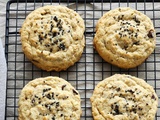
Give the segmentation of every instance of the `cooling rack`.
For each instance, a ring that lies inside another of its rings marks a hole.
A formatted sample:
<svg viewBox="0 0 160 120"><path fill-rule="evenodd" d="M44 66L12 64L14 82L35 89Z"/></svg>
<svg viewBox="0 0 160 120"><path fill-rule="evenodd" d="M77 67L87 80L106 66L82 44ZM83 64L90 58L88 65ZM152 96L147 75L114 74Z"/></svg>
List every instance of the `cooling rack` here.
<svg viewBox="0 0 160 120"><path fill-rule="evenodd" d="M17 120L18 115L17 108L18 97L21 90L30 80L40 77L51 76L57 76L61 77L65 79L69 82L80 92L82 103L82 107L83 113L81 119L84 120L93 120L91 110L90 98L92 94L94 88L97 83L105 78L110 76L116 73L123 73L133 75L146 80L149 84L153 86L160 99L160 15L160 4L159 0L11 0L7 3L6 10L6 31L5 52L7 63L8 69L7 76L6 99L5 120ZM23 22L28 14L35 9L42 6L51 4L49 5L63 5L75 10L81 15L85 22L86 28L85 34L86 44L82 57L76 64L65 71L59 72L48 72L41 70L37 68L26 58L21 49L21 45L19 31ZM98 19L106 12L117 7L130 7L136 9L145 14L149 16L153 22L156 30L157 40L155 51L151 55L143 64L133 69L125 70L111 65L102 60L98 53L94 50L92 42L95 32L95 26ZM158 108L155 120L160 120L160 100Z"/></svg>

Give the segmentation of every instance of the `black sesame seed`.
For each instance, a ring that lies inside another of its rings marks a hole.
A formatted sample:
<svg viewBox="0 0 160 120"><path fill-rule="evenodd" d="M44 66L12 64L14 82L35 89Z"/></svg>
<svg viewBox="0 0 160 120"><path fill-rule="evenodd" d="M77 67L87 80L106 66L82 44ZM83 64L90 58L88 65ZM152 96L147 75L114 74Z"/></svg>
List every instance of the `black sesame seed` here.
<svg viewBox="0 0 160 120"><path fill-rule="evenodd" d="M48 108L48 104L45 104L45 107Z"/></svg>
<svg viewBox="0 0 160 120"><path fill-rule="evenodd" d="M62 26L60 26L58 28L60 32L62 30Z"/></svg>
<svg viewBox="0 0 160 120"><path fill-rule="evenodd" d="M47 34L50 36L52 36L52 33L50 32Z"/></svg>
<svg viewBox="0 0 160 120"><path fill-rule="evenodd" d="M59 102L56 102L56 107L59 107Z"/></svg>
<svg viewBox="0 0 160 120"><path fill-rule="evenodd" d="M57 25L58 28L63 26L61 24L61 20L62 19L58 20Z"/></svg>
<svg viewBox="0 0 160 120"><path fill-rule="evenodd" d="M43 89L43 93L48 91L52 89L50 88L46 89Z"/></svg>
<svg viewBox="0 0 160 120"><path fill-rule="evenodd" d="M39 37L39 42L40 42L44 39L40 36L42 35L37 36Z"/></svg>
<svg viewBox="0 0 160 120"><path fill-rule="evenodd" d="M45 44L46 47L50 47L50 44Z"/></svg>
<svg viewBox="0 0 160 120"><path fill-rule="evenodd" d="M53 98L52 97L50 94L50 93L45 96L49 99Z"/></svg>
<svg viewBox="0 0 160 120"><path fill-rule="evenodd" d="M138 36L137 32L135 35L136 39Z"/></svg>
<svg viewBox="0 0 160 120"><path fill-rule="evenodd" d="M34 103L35 101L35 99L31 99L33 100L30 102Z"/></svg>
<svg viewBox="0 0 160 120"><path fill-rule="evenodd" d="M47 34L45 34L44 38L47 38Z"/></svg>
<svg viewBox="0 0 160 120"><path fill-rule="evenodd" d="M58 19L55 15L53 19L54 19L57 23Z"/></svg>
<svg viewBox="0 0 160 120"><path fill-rule="evenodd" d="M51 48L50 51L51 52L54 50Z"/></svg>
<svg viewBox="0 0 160 120"><path fill-rule="evenodd" d="M134 92L135 91L129 90L127 91L133 94Z"/></svg>
<svg viewBox="0 0 160 120"><path fill-rule="evenodd" d="M36 96L35 94L35 98L38 98L37 94Z"/></svg>
<svg viewBox="0 0 160 120"><path fill-rule="evenodd" d="M117 115L121 114L119 110L119 106L117 105L115 105L114 110L115 111L114 115Z"/></svg>
<svg viewBox="0 0 160 120"><path fill-rule="evenodd" d="M55 102L54 102L49 105L53 106Z"/></svg>
<svg viewBox="0 0 160 120"><path fill-rule="evenodd" d="M50 31L51 33L52 31L52 30L54 26L55 25L51 24Z"/></svg>
<svg viewBox="0 0 160 120"><path fill-rule="evenodd" d="M60 42L59 49L64 50L65 50L65 46L62 42L61 44Z"/></svg>
<svg viewBox="0 0 160 120"><path fill-rule="evenodd" d="M52 117L52 120L55 120L55 117Z"/></svg>
<svg viewBox="0 0 160 120"><path fill-rule="evenodd" d="M51 96L53 100L54 98L54 92L50 93L53 94Z"/></svg>
<svg viewBox="0 0 160 120"><path fill-rule="evenodd" d="M54 44L57 44L58 42L58 40L56 40L55 39Z"/></svg>

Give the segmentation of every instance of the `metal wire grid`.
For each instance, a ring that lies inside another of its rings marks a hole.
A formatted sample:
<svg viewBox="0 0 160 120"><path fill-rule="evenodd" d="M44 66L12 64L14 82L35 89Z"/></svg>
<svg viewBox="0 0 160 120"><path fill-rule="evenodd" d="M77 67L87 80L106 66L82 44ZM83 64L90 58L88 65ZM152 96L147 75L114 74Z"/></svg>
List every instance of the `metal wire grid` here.
<svg viewBox="0 0 160 120"><path fill-rule="evenodd" d="M72 84L81 94L82 106L83 113L81 119L86 120L92 120L91 108L90 99L94 88L97 83L105 78L110 76L116 73L123 73L133 75L145 79L148 83L154 87L160 99L160 53L160 17L158 16L160 13L160 8L156 7L157 1L142 0L134 2L133 0L128 0L124 1L118 0L113 1L111 0L106 1L104 0L75 0L77 1L71 0L12 0L7 3L6 12L6 36L5 51L8 68L7 78L6 101L5 120L17 120L18 113L17 110L18 106L17 105L18 97L21 90L30 80L40 77L51 76L49 75L62 77ZM39 7L47 4L58 5L64 5L76 11L81 15L85 22L86 28L85 34L86 42L86 46L83 54L81 60L67 70L60 72L47 72L39 69L34 66L31 62L27 60L21 49L19 30L25 18L30 12ZM111 65L102 60L98 54L93 48L92 42L95 32L95 26L97 21L103 14L109 10L113 9L122 6L127 6L136 9L149 16L153 22L154 25L157 32L157 41L156 48L154 52L143 64L136 68L127 70L121 69ZM155 120L160 120L160 102L159 100L158 112L157 112Z"/></svg>

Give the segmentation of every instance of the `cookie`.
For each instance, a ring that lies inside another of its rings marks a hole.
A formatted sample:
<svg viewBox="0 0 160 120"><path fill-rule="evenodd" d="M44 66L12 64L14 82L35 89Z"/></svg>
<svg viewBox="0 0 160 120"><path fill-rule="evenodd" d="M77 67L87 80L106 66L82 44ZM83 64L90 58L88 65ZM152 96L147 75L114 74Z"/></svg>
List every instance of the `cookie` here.
<svg viewBox="0 0 160 120"><path fill-rule="evenodd" d="M21 38L22 46L23 51L26 56L33 64L42 69L48 71L58 71L65 70L69 67L71 66L80 59L85 45L84 32L85 29L84 22L80 15L73 10L63 6L53 6L49 5L47 6L41 7L31 12L26 18L20 30L20 34Z"/></svg>
<svg viewBox="0 0 160 120"><path fill-rule="evenodd" d="M95 120L154 120L158 105L158 98L153 88L142 79L128 75L122 74L116 74L110 77L109 77L98 83L98 85L96 86L92 96L90 99L92 104L92 112L94 119Z"/></svg>
<svg viewBox="0 0 160 120"><path fill-rule="evenodd" d="M133 68L139 65L145 61L154 50L155 49L156 33L154 29L153 24L149 17L138 11L130 8L122 7L123 8L118 8L110 11L104 14L98 21L96 27L96 33L94 39L94 46L97 51L102 58L109 63L118 67L126 69Z"/></svg>
<svg viewBox="0 0 160 120"><path fill-rule="evenodd" d="M63 79L58 77L47 77L43 78L38 78L29 82L22 90L20 94L19 99L18 106L19 106L18 110L19 116L18 115L18 120L80 120L81 112L82 114L80 96L77 90L69 83Z"/></svg>

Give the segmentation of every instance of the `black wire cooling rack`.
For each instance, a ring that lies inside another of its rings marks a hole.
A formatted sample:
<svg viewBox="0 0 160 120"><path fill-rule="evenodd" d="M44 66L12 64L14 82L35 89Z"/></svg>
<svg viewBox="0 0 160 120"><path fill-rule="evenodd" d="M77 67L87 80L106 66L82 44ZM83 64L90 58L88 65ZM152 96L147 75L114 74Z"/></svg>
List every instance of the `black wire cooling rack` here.
<svg viewBox="0 0 160 120"><path fill-rule="evenodd" d="M17 108L18 97L21 90L30 80L40 77L50 76L57 76L61 77L65 79L73 85L81 94L82 106L83 113L81 119L84 120L93 120L91 110L90 98L92 94L94 88L97 83L105 78L110 76L116 73L123 73L133 75L146 80L149 84L153 86L160 99L160 15L160 4L159 0L96 0L12 0L7 3L6 10L6 36L5 51L8 68L7 77L6 101L5 118L7 120L17 120L18 115ZM23 22L28 14L35 9L42 6L50 4L55 5L63 5L75 10L81 15L85 22L86 28L85 34L86 42L86 46L83 53L82 58L76 64L65 71L59 72L48 72L41 70L37 68L26 58L21 49L21 45L19 31ZM95 32L95 26L98 19L106 12L117 7L130 7L136 9L145 14L149 16L153 22L157 33L157 41L155 50L147 60L141 65L136 68L127 70L121 69L111 65L102 60L98 53L94 50L92 42ZM160 100L156 116L155 120L160 120Z"/></svg>

